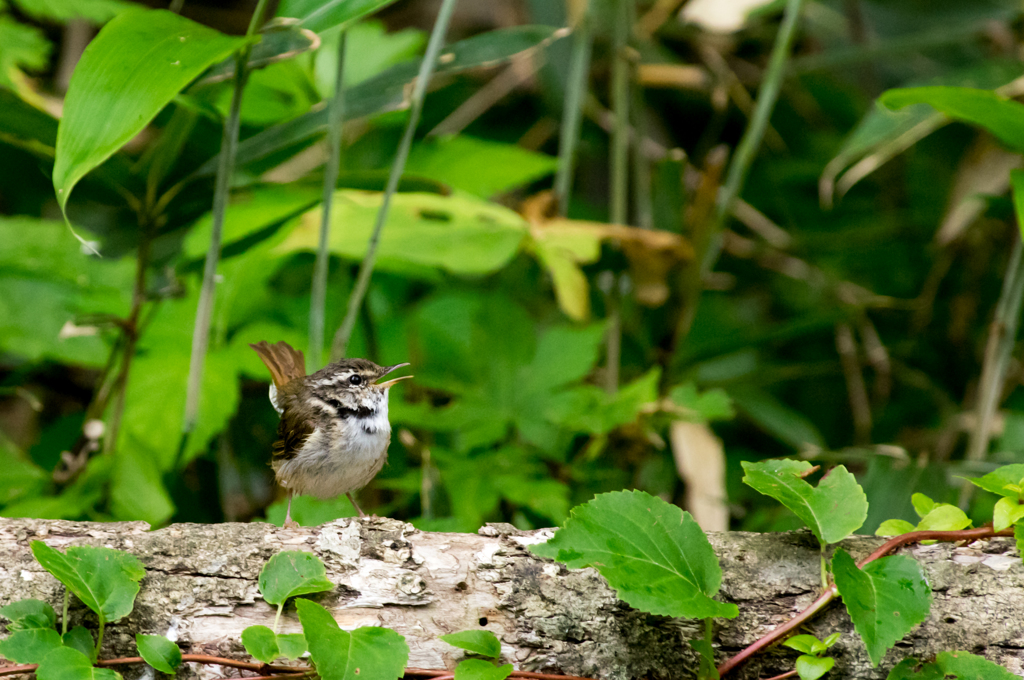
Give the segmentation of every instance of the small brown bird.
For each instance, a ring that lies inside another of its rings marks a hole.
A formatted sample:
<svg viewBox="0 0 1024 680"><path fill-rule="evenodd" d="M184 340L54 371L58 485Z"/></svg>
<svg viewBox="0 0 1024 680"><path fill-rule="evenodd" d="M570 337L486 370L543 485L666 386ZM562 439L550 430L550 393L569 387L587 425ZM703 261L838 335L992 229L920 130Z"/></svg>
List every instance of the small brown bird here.
<svg viewBox="0 0 1024 680"><path fill-rule="evenodd" d="M404 376L381 383L375 381L408 363L384 367L364 359L343 359L307 376L302 352L281 341L274 345L262 341L251 345L271 373L270 401L281 416L276 440L272 450L272 464L277 480L289 493L285 526L293 526L290 516L291 501L294 494L309 494L324 500L345 493L361 517L365 515L350 493L367 485L386 463L391 430L388 418L388 391L396 382L413 376Z"/></svg>

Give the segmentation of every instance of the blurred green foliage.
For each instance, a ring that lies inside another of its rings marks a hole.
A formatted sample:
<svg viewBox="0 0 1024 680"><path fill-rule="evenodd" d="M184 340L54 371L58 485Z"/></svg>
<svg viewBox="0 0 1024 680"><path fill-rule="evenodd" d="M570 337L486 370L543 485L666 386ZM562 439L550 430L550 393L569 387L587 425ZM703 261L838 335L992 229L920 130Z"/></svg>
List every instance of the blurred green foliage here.
<svg viewBox="0 0 1024 680"><path fill-rule="evenodd" d="M570 23L562 3L534 0L521 27L496 9L485 27L457 17L382 241L377 267L348 354L386 363L411 362L415 378L392 391L390 463L361 495L363 506L432 529L472 531L488 520L528 527L556 524L598 492L634 487L681 503L685 493L668 440L673 420L708 423L725 444L725 494L735 528L762 530L796 527L796 518L742 486L741 461L796 454L855 472L869 497L867 532L893 517L916 522L911 492L956 504L963 475L981 475L1024 454L1024 405L1015 362L1001 385L998 429L986 460L964 461L988 331L1015 235L1007 190L1016 152L922 104L895 111L873 104L884 89L918 85L984 88L1015 97L1021 9L1014 2L808 2L781 96L736 211L719 235L723 252L711 276L694 278L691 246L707 227L722 171L721 148L733 148L743 132L779 22L777 3L754 15L735 34L712 34L670 12L652 24L662 2L635 2L632 124L644 139L630 169L631 225L651 220L655 230L614 230L607 219L612 0L590 3L594 47L567 222L543 199L556 168L571 41L554 30ZM89 256L64 224L50 179L56 151L56 62L69 46L50 43L76 15L100 26L130 5L112 0L10 0L0 10L0 515L152 522L281 519L268 459L278 418L266 398L268 375L247 343L283 340L305 349L324 160L325 99L332 95L339 27L318 25L320 49L276 55L252 73L242 105L242 139L225 233L198 426L183 449L180 436L202 259L210 245L212 178L232 82L201 76L172 99L145 131L80 180L67 206L69 221L103 256ZM334 208L326 328L338 328L406 115L405 98L430 21L409 21L409 1L350 25L345 70L349 116ZM350 513L347 503L296 502L296 517L309 524ZM993 501L979 497L969 515L983 516Z"/></svg>

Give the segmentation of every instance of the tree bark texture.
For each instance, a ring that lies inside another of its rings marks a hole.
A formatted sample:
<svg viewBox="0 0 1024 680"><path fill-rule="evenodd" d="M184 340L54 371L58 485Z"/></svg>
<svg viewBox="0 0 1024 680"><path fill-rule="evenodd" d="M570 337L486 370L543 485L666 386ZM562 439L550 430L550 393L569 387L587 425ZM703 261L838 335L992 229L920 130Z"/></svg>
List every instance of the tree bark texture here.
<svg viewBox="0 0 1024 680"><path fill-rule="evenodd" d="M162 634L176 640L185 652L248 659L240 642L241 631L251 624L273 625L275 610L260 598L256 580L267 559L283 550L311 550L323 560L335 590L311 596L330 610L342 627L387 626L407 637L411 667L452 669L464 654L438 639L441 634L474 629L492 630L502 642L502 661L524 670L622 680L633 678L681 679L695 676L696 658L687 641L703 635L703 622L646 615L621 602L595 569L571 570L528 552L527 547L551 537L552 529L521 533L509 525L488 525L475 534L422 532L396 519L341 520L318 527L286 530L267 524L174 525L152 532L145 523L86 523L25 519L0 519L0 605L30 597L46 600L61 611L64 588L33 559L29 542L38 539L61 551L71 545L95 545L127 550L141 559L147 569L133 614L107 628L102 658L136 656L134 633ZM832 651L837 660L832 678L883 678L896 662L909 654L923 659L943 650L965 650L982 655L1021 676L1024 672L1024 566L1011 539L997 539L968 546L941 544L903 549L922 564L935 594L930 618L888 653L879 668L872 668L841 602L835 602L805 630L823 638L835 630L844 633ZM756 534L732 532L709 535L725 573L720 598L739 605L738 619L714 621L714 642L719 664L812 603L821 588L817 545L810 533ZM748 679L772 676L792 669L797 653L777 645L741 667L733 677ZM238 677L238 670L189 664L178 674L184 678ZM854 538L841 545L858 560L880 544L878 538ZM73 597L69 624L96 628L95 616ZM293 604L288 602L280 632L300 631ZM130 679L144 672L139 666L119 668Z"/></svg>

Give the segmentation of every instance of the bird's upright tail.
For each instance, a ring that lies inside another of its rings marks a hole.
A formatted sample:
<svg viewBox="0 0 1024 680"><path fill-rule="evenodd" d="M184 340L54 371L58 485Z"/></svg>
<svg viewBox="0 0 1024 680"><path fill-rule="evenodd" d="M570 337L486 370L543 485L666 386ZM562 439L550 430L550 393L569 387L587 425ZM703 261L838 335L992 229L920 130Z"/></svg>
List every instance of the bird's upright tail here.
<svg viewBox="0 0 1024 680"><path fill-rule="evenodd" d="M292 380L302 378L306 375L303 353L282 341L272 345L265 341L250 345L257 353L270 372L275 387L280 388Z"/></svg>

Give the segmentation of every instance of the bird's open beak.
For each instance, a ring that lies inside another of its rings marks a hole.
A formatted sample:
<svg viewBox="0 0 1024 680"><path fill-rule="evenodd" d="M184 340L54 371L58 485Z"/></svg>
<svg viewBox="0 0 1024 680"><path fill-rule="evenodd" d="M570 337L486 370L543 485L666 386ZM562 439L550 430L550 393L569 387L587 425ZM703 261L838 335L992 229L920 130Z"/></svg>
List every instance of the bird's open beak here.
<svg viewBox="0 0 1024 680"><path fill-rule="evenodd" d="M388 389L398 382L405 379L411 378L414 376L403 376L381 383L377 383L376 386L381 389ZM402 367L410 365L408 362L386 367L380 377L383 377L396 370Z"/></svg>

